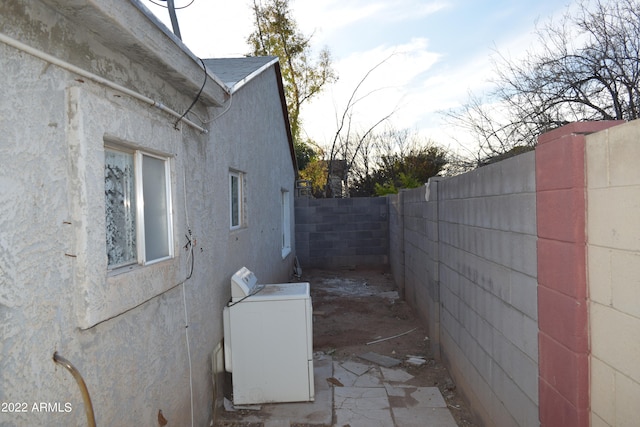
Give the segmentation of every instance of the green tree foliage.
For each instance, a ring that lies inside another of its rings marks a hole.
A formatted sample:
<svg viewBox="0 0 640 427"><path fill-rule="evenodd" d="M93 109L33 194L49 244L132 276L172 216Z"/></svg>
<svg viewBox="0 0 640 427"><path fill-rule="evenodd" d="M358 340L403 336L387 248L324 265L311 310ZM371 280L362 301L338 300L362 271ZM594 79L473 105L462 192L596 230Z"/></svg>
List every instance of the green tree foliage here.
<svg viewBox="0 0 640 427"><path fill-rule="evenodd" d="M322 49L315 59L312 52L311 37L301 33L293 16L289 4L289 0L253 0L254 32L247 38L252 50L251 54L257 56L279 56L284 85L288 111L293 138L299 148L307 145L300 139L301 131L301 120L300 113L302 105L321 92L324 87L337 79L336 74L332 67L330 53L327 48Z"/></svg>
<svg viewBox="0 0 640 427"><path fill-rule="evenodd" d="M390 194L397 194L399 190L403 188L406 189L416 188L422 185L415 176L409 175L403 172L400 172L398 177L399 179L399 186L396 185L396 182L388 181L382 184L376 182L374 188L376 196L382 196Z"/></svg>
<svg viewBox="0 0 640 427"><path fill-rule="evenodd" d="M300 171L300 176L302 179L310 181L312 194L314 197L321 198L324 196L324 190L326 186L328 161L315 158L308 163L304 169Z"/></svg>
<svg viewBox="0 0 640 427"><path fill-rule="evenodd" d="M308 142L306 143L300 140L296 139L294 142L294 146L298 168L301 171L305 169L313 160L317 158L317 152L313 148L312 143Z"/></svg>
<svg viewBox="0 0 640 427"><path fill-rule="evenodd" d="M415 188L427 182L429 178L438 175L448 164L447 153L441 148L433 146L418 148L413 148L405 154L390 154L381 157L378 167L374 171L355 182L351 189L352 196L378 196L397 193L399 189Z"/></svg>

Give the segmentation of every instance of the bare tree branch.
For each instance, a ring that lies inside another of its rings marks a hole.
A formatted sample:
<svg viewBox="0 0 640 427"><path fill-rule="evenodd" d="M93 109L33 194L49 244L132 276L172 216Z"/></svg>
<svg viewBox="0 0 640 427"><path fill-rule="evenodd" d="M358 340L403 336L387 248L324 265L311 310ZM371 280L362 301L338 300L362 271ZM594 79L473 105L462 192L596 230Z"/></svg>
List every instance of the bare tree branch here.
<svg viewBox="0 0 640 427"><path fill-rule="evenodd" d="M494 64L496 71L496 89L488 95L489 100L500 108L490 108L476 98L459 110L448 112L447 116L451 121L472 133L478 141L479 152L488 157L502 155L517 147L536 145L538 134L574 121L597 120L632 120L640 117L640 0L595 1L577 0L576 9L570 9L559 22L551 21L537 29L538 43L535 49L528 52L523 60L515 61L499 53Z"/></svg>
<svg viewBox="0 0 640 427"><path fill-rule="evenodd" d="M351 128L355 106L359 103L384 88L379 88L372 90L361 96L357 96L361 88L371 75L375 71L384 64L388 62L396 53L392 53L369 69L356 85L351 94L340 116L336 115L336 128L329 152L327 175L327 196L331 196L330 181L330 177L334 171L334 163L335 157L341 147L348 150L351 139L352 130ZM385 121L395 113L396 109L379 120L366 131L363 138L360 138L356 143L356 154L368 134L381 123ZM350 162L346 159L350 157L345 152L344 160L347 160L347 175Z"/></svg>

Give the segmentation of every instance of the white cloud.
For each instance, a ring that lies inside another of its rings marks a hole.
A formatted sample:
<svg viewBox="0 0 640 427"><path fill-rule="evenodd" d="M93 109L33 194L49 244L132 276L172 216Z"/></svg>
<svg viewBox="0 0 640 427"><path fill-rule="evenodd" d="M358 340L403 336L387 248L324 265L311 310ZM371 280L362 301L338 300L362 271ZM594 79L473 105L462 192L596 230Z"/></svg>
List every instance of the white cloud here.
<svg viewBox="0 0 640 427"><path fill-rule="evenodd" d="M353 110L354 120L358 122L361 129L366 129L387 115L395 111L393 121L398 122L400 127L411 127L410 120L402 119L410 116L406 100L411 94L412 87L419 85L425 73L437 62L439 55L428 50L426 39L416 38L405 44L398 45L380 46L365 52L357 52L336 63L335 67L339 75L339 80L303 110L304 128L309 136L321 144L329 142L336 130L336 115L342 115L352 94L360 82L367 76L358 89L355 97L357 101Z"/></svg>
<svg viewBox="0 0 640 427"><path fill-rule="evenodd" d="M451 5L447 2L436 2L438 1L424 3L426 2L418 0L414 1L407 1L395 3L391 3L387 2L387 10L385 10L385 17L390 20L398 22L405 22L405 21L422 19L449 7Z"/></svg>
<svg viewBox="0 0 640 427"><path fill-rule="evenodd" d="M353 117L361 128L366 128L394 110L393 123L400 128L409 128L444 145L455 145L451 135L461 140L460 132L443 122L440 111L460 106L467 100L469 91L480 94L488 88L487 80L493 73L490 57L494 49L518 58L534 43L533 28L534 15L528 19L527 14L547 13L565 9L550 0L528 5L520 4L514 9L489 6L481 8L471 0L328 0L317 2L290 0L293 13L302 33L313 36L312 45L318 49L326 45L334 55L334 65L341 79L310 104L303 107L303 127L313 139L322 144L331 140L336 128L336 113L341 113L357 84L372 67L389 56L387 61L373 72L359 91L360 95L371 94L357 104ZM249 49L245 40L253 29L252 0L226 1L201 0L178 12L183 41L199 57L243 56ZM170 28L167 10L142 1ZM451 30L450 38L443 36L442 28Z"/></svg>
<svg viewBox="0 0 640 427"><path fill-rule="evenodd" d="M324 38L332 34L341 29L347 28L356 22L366 20L376 15L385 9L384 2L335 1L319 2L299 1L293 3L294 16L301 30L305 33L314 33L316 41L323 42Z"/></svg>
<svg viewBox="0 0 640 427"><path fill-rule="evenodd" d="M322 44L341 31L350 37L358 37L352 33L348 35L348 29L358 23L365 22L383 22L391 24L412 20L417 20L437 12L449 6L449 3L441 1L403 0L390 1L386 0L373 1L361 0L337 0L318 2L310 2L303 0L299 0L292 3L296 21L304 33L314 33L314 41Z"/></svg>

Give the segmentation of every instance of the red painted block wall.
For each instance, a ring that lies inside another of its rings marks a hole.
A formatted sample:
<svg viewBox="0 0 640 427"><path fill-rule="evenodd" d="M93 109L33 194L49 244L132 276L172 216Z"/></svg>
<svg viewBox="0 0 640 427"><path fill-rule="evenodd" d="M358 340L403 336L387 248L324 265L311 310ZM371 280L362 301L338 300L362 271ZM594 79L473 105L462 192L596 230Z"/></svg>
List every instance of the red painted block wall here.
<svg viewBox="0 0 640 427"><path fill-rule="evenodd" d="M564 426L589 427L589 352L586 259L585 136L621 123L617 121L574 123L542 135L536 148L536 192L538 239L538 310L539 332L539 412L541 427Z"/></svg>

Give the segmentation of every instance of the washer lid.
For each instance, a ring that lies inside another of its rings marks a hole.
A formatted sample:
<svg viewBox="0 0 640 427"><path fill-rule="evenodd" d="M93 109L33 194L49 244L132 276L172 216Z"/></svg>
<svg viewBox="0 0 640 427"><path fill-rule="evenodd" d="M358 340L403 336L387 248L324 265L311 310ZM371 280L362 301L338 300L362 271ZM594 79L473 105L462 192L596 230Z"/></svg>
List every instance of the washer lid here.
<svg viewBox="0 0 640 427"><path fill-rule="evenodd" d="M293 300L308 299L310 298L310 284L307 282L300 282L298 283L290 283L274 284L258 285L258 289L257 292L242 302L248 303L252 302Z"/></svg>
<svg viewBox="0 0 640 427"><path fill-rule="evenodd" d="M245 267L243 267L233 275L231 279L231 295L232 299L237 298L242 298L247 296L251 294L255 289L257 285L257 279L254 273Z"/></svg>

